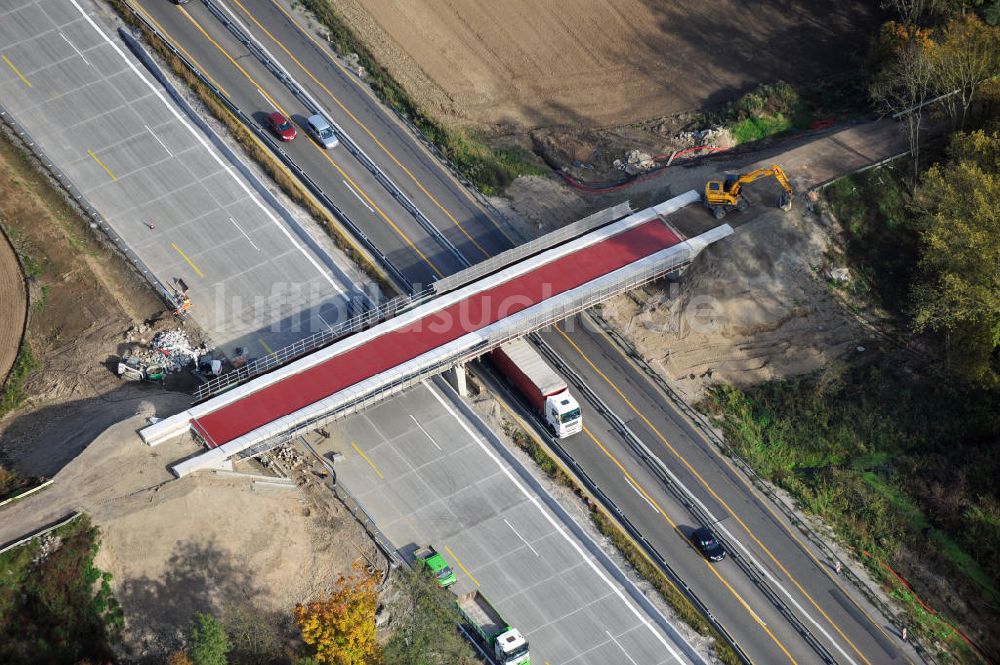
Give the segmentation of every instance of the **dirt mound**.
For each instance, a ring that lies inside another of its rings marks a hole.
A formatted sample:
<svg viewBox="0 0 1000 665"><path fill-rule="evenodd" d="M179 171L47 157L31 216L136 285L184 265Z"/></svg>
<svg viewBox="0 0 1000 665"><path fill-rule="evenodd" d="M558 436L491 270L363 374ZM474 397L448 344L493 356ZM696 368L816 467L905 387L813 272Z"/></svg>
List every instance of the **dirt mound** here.
<svg viewBox="0 0 1000 665"><path fill-rule="evenodd" d="M13 247L4 233L0 230L0 387L3 386L16 359L24 331L27 314L27 296L24 278Z"/></svg>
<svg viewBox="0 0 1000 665"><path fill-rule="evenodd" d="M827 226L814 214L797 209L790 214L769 210L750 223L738 228L734 236L707 248L695 261L677 284L660 283L612 300L604 308L605 315L631 338L645 357L666 374L689 398L696 398L707 385L717 381L743 385L814 370L846 353L853 353L866 337L865 332L830 293L821 273L832 241Z"/></svg>
<svg viewBox="0 0 1000 665"><path fill-rule="evenodd" d="M413 0L403 3L387 0L329 0L373 52L426 110L447 120L510 132L557 125L581 128L622 124L716 105L759 82L812 80L823 74L848 68L852 55L863 52L877 18L874 3L819 0L793 5L773 0L758 3L625 0L510 0L488 3L471 0Z"/></svg>

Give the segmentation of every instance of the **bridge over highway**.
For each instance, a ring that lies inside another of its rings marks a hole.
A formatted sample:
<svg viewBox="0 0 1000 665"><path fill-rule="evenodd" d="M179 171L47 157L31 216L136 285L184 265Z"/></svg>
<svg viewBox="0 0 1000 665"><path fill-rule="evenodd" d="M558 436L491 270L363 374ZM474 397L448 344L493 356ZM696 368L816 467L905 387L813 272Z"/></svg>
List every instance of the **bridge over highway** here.
<svg viewBox="0 0 1000 665"><path fill-rule="evenodd" d="M733 232L726 224L688 240L666 220L671 213L700 199L697 192L691 191L601 227L481 276L406 312L253 379L142 430L143 441L153 446L190 429L210 450L172 467L178 477L219 463L236 454L259 451L277 445L306 430L357 411L398 392L431 375L478 356L508 340L539 329L618 294L685 266L707 245Z"/></svg>

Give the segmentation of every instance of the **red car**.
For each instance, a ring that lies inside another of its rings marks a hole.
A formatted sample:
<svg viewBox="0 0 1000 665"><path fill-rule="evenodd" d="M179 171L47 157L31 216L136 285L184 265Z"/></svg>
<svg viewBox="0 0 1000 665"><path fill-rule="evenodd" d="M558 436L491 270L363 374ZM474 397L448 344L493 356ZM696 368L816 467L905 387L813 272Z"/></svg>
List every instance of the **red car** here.
<svg viewBox="0 0 1000 665"><path fill-rule="evenodd" d="M296 129L288 119L280 113L276 112L267 115L267 122L269 127L282 141L287 142L292 141L297 135Z"/></svg>

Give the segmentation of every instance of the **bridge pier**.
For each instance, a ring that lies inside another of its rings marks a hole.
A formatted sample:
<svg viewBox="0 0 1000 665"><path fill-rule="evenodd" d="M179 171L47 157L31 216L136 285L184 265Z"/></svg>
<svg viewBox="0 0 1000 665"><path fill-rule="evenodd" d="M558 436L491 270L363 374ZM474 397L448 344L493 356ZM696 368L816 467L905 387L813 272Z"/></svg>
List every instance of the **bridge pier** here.
<svg viewBox="0 0 1000 665"><path fill-rule="evenodd" d="M468 392L465 363L464 362L455 365L445 373L447 380L459 395L464 398L469 396Z"/></svg>

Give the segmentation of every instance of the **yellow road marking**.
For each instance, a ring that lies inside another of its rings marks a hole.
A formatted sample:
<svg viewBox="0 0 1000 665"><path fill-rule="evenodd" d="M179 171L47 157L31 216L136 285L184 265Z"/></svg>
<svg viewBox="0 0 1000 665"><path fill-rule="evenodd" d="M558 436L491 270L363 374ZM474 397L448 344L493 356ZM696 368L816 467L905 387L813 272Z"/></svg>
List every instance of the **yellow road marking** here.
<svg viewBox="0 0 1000 665"><path fill-rule="evenodd" d="M171 245L176 252L183 258L196 273L200 277L204 277L204 273L200 269L175 243L171 243Z"/></svg>
<svg viewBox="0 0 1000 665"><path fill-rule="evenodd" d="M267 352L269 354L274 354L273 350L269 346L262 338L258 338L258 341L261 345Z"/></svg>
<svg viewBox="0 0 1000 665"><path fill-rule="evenodd" d="M11 61L10 61L6 55L3 55L2 58L6 63L22 81L24 83L30 88L33 88L33 86Z"/></svg>
<svg viewBox="0 0 1000 665"><path fill-rule="evenodd" d="M445 549L449 555L456 563L461 569L473 582L477 587L480 587L480 583L478 581L468 570L461 561L447 545L444 545Z"/></svg>
<svg viewBox="0 0 1000 665"><path fill-rule="evenodd" d="M586 426L582 429L588 436L613 463L617 466L620 471L640 492L647 501L655 507L657 511L679 535L687 541L687 537L652 496L631 476L625 468L604 446ZM751 617L770 637L792 663L796 663L796 661L769 628L752 609L749 605L721 575L711 563L705 560L701 559L706 566L740 603Z"/></svg>
<svg viewBox="0 0 1000 665"><path fill-rule="evenodd" d="M207 71L178 41L174 39L152 15L136 0L130 0L143 14L147 20L154 24L159 32L176 48L206 76L212 84L227 96L229 96L229 92L219 84ZM181 6L177 8L183 9Z"/></svg>
<svg viewBox="0 0 1000 665"><path fill-rule="evenodd" d="M455 225L475 246L486 257L491 256L465 229L462 225L423 185L416 177L375 135L363 122L358 118L321 82L303 65L296 59L288 49L258 22L238 0L233 0L237 4L311 79L324 90L331 99L363 130L396 165L404 171L417 186ZM297 28L299 32L313 43L325 58L344 72L348 79L360 86L354 76L328 55L325 49L307 31L302 28L287 11L273 0L272 4ZM477 201L466 192L464 187L459 186L460 191L475 205L498 231L513 245L518 244L506 232L480 205ZM418 149L425 149L422 145Z"/></svg>
<svg viewBox="0 0 1000 665"><path fill-rule="evenodd" d="M444 275L437 267L387 215L351 177L330 157L328 153L311 142L309 142L338 172L345 179L350 182L368 203L430 268L440 278ZM276 109L291 120L291 115L285 111L225 49L205 31L195 19L184 9L180 8L183 14L216 49L221 53L243 74Z"/></svg>
<svg viewBox="0 0 1000 665"><path fill-rule="evenodd" d="M596 366L582 350L557 324L555 329L576 351L601 378L605 381L660 440L677 459L682 462L692 474L741 526L752 539L782 571L785 575L822 615L835 630L851 647L864 662L871 665L871 663L821 607L816 602L763 543L757 537L729 505L723 500L697 471L668 441L664 436L649 420L625 395L609 377Z"/></svg>
<svg viewBox="0 0 1000 665"><path fill-rule="evenodd" d="M380 479L384 479L384 476L375 464L365 452L354 442L352 442L352 446L371 467L373 469Z"/></svg>
<svg viewBox="0 0 1000 665"><path fill-rule="evenodd" d="M95 153L88 149L87 152L96 163L110 176L113 181L117 181L117 178L105 164L97 157Z"/></svg>

